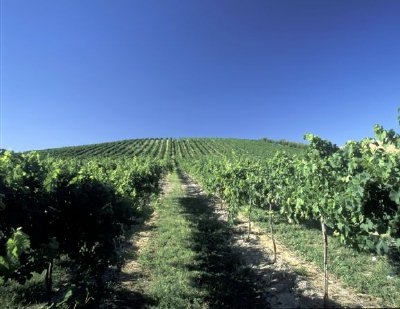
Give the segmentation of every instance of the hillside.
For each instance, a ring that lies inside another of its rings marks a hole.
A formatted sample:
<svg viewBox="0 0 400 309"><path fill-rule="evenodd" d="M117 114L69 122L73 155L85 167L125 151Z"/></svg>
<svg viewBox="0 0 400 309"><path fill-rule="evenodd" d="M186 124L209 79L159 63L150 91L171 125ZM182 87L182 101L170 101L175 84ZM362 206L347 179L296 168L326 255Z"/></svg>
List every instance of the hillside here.
<svg viewBox="0 0 400 309"><path fill-rule="evenodd" d="M259 140L216 138L184 138L180 139L166 138L148 138L144 139L135 139L87 145L57 148L40 150L40 153L61 158L71 157L80 159L98 157L108 157L115 158L129 156L148 156L158 158L193 158L205 155L216 155L223 154L228 155L232 153L263 157L272 154L279 150L287 152L291 154L303 152L307 146L305 144L293 143L285 141Z"/></svg>
<svg viewBox="0 0 400 309"><path fill-rule="evenodd" d="M400 307L400 280L398 276L398 261L400 241L398 225L400 197L399 186L399 155L395 152L371 149L372 144L386 150L388 146L399 145L399 137L379 127L376 133L377 140L366 139L339 147L312 134L306 135L310 146L283 141L212 138L149 138L17 153L8 151L0 152L0 235L0 308L20 308L32 304L44 306L46 300L51 306L112 308L133 307L179 308L197 304L194 308L231 308L238 303L242 307ZM38 294L27 294L32 286L37 286Z"/></svg>

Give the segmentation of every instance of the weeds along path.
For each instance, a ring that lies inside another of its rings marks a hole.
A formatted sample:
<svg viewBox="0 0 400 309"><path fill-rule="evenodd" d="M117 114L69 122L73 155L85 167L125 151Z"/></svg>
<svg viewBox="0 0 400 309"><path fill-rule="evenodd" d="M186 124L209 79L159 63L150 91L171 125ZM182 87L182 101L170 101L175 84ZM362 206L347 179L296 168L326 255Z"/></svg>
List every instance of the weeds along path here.
<svg viewBox="0 0 400 309"><path fill-rule="evenodd" d="M292 259L286 259L291 253L286 248L279 246L280 252L276 263L271 264L272 256L268 246L269 240L268 235L254 226L250 239L247 239L247 222L240 220L237 225L229 228L226 209L213 199L207 196L191 178L179 172L174 172L168 176L164 184L164 193L156 204L156 209L146 222L136 228L123 250L125 259L112 301L107 304L107 308L146 308L151 307L176 308L322 308L322 290L317 286L315 277L310 277L309 272L313 267L290 255ZM353 307L374 306L339 286L334 285L334 299L330 302L331 307Z"/></svg>
<svg viewBox="0 0 400 309"><path fill-rule="evenodd" d="M195 187L183 176L175 172L167 177L166 185L169 189L156 210L157 215L146 224L150 231L146 238L146 231L137 234L133 239L132 249L135 254L128 258L127 262L122 269L120 297L120 302L115 302L118 308L145 308L150 307L173 308L224 308L265 307L251 277L251 269L242 266L238 255L233 252L230 243L231 231L225 223L220 221L215 213L210 200Z"/></svg>
<svg viewBox="0 0 400 309"><path fill-rule="evenodd" d="M275 308L323 308L323 272L316 266L304 261L284 246L277 243L278 256L276 262L272 264L273 258L272 244L269 235L254 224L252 224L252 232L248 239L248 222L241 215L233 227L230 239L233 252L239 254L242 267L249 267L252 279L261 295L262 303L266 303L268 307ZM367 295L359 294L343 285L338 279L331 276L330 281L330 291L331 297L328 307L379 307L377 299ZM219 201L215 199L212 203L219 220L227 224L228 214L226 207ZM196 194L203 195L201 189L191 178L186 176L186 183Z"/></svg>
<svg viewBox="0 0 400 309"><path fill-rule="evenodd" d="M259 301L265 308L319 308L323 306L323 302L319 297L318 292L301 280L299 280L299 276L283 261L279 259L276 263L272 264L272 256L262 243L259 238L252 234L249 240L247 237L247 222L242 221L230 228L230 233L226 236L229 241L232 254L236 255L238 259L238 267L246 270L247 280L252 282L253 288L257 292ZM214 215L221 224L228 226L228 213L225 207L216 200L209 199L208 203L214 213ZM186 176L185 183L189 190L199 196L206 196L201 189L190 177ZM331 302L331 307L342 307L337 303Z"/></svg>
<svg viewBox="0 0 400 309"><path fill-rule="evenodd" d="M144 217L142 221L132 227L128 234L129 235L122 245L120 254L123 257L120 270L115 279L116 283L111 289L111 295L101 307L109 309L114 308L129 308L136 307L137 303L139 308L144 303L150 304L151 300L147 298L140 289L137 283L143 275L143 270L138 260L143 253L150 239L153 235L158 217L158 212L154 209ZM168 177L163 180L162 187L162 192L158 200L153 202L153 208L164 202L165 197L169 195L173 189Z"/></svg>
<svg viewBox="0 0 400 309"><path fill-rule="evenodd" d="M297 296L293 295L290 297L295 297L295 303L302 307L307 307L308 300L305 304L302 296L307 296L307 299L312 300L312 304L318 307L323 305L323 271L318 266L304 260L298 256L289 248L276 241L277 253L277 261L274 265L267 262L273 257L273 245L269 235L255 224L252 224L252 232L250 235L250 240L247 239L248 221L244 216L240 216L236 225L237 232L235 236L236 242L243 248L258 247L260 251L264 252L264 259L253 258L250 254L245 257L250 263L254 264L256 269L259 269L263 277L269 281L267 285L266 296L270 298L270 302L275 308L280 303L285 304L285 293L275 293L286 285L282 283L291 276L286 276L283 280L275 273L278 270L294 274L293 281L288 283L292 290L296 291ZM369 295L358 293L354 290L344 285L337 277L330 273L329 276L329 295L332 307L338 306L355 308L353 307L376 308L381 307L381 300Z"/></svg>

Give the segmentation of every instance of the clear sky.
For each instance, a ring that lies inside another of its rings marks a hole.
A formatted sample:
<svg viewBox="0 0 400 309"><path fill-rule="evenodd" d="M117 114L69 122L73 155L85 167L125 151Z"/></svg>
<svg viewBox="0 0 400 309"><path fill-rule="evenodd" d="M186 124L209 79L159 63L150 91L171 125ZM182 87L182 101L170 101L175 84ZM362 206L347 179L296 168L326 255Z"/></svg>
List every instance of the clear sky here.
<svg viewBox="0 0 400 309"><path fill-rule="evenodd" d="M268 138L301 141L304 133L311 132L340 144L349 139L359 139L373 134L372 127L376 123L398 130L397 109L400 105L400 1L304 0L253 0L245 1L223 0L46 0L1 0L1 17L2 84L1 147L18 151L144 137L207 137Z"/></svg>

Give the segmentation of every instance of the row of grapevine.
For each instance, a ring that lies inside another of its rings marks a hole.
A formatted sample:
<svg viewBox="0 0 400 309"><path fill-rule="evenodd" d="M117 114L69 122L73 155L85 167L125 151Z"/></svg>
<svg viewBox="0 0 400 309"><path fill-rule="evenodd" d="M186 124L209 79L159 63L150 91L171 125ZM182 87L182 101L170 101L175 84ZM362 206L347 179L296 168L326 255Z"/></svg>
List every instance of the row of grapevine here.
<svg viewBox="0 0 400 309"><path fill-rule="evenodd" d="M388 131L377 125L375 130L376 139L365 139L359 142L350 141L340 148L331 143L311 134L305 136L310 145L304 155L291 155L279 152L272 157L260 159L242 156L219 158L207 158L193 162L183 162L182 166L199 181L209 191L217 195L227 203L231 219L243 208L250 215L252 207L264 207L271 211L275 210L290 221L311 220L320 222L324 238L325 274L325 284L327 285L327 244L326 227L344 243L362 250L375 250L379 253L387 253L390 249L399 252L400 246L400 152L400 136L392 130ZM327 299L327 286L325 297Z"/></svg>
<svg viewBox="0 0 400 309"><path fill-rule="evenodd" d="M76 160L42 159L37 153L17 154L7 151L0 154L0 281L14 279L22 283L31 278L32 274L46 272L45 280L50 300L52 289L52 275L53 261L67 255L75 270L72 281L77 290L85 289L102 293L102 277L110 265L114 265L118 262L117 245L124 232L142 212L151 195L158 192L160 180L165 172L170 166L168 162L149 158ZM66 291L66 295L70 295L73 291Z"/></svg>
<svg viewBox="0 0 400 309"><path fill-rule="evenodd" d="M284 146L275 142L258 140L223 139L205 138L187 138L183 139L161 138L148 138L146 139L138 139L81 146L68 147L44 150L40 151L41 155L62 158L71 158L80 159L101 158L105 157L114 158L120 158L136 156L146 156L156 158L174 158L178 159L187 158L198 158L207 155L232 155L232 153L251 156L260 157L268 156L279 150L284 150L290 153L300 153L304 151L304 147Z"/></svg>

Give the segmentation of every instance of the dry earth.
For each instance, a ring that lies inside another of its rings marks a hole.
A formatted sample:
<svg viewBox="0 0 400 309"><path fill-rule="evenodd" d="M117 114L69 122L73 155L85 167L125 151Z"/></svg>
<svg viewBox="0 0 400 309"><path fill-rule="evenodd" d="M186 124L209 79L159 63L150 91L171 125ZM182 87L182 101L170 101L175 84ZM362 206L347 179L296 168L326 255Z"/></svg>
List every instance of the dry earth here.
<svg viewBox="0 0 400 309"><path fill-rule="evenodd" d="M317 266L304 261L283 245L277 242L277 261L272 263L273 256L272 245L269 235L253 224L249 240L247 236L248 224L244 217L239 217L239 222L232 227L231 244L235 252L239 254L243 266L251 268L252 272L255 276L251 280L257 280L257 284L262 292L263 302L267 307L276 308L321 308L323 304L323 277L322 272ZM136 259L145 248L153 232L157 218L157 214L155 211L147 221L137 226L131 236L123 246L121 254L126 258L122 266L117 289L118 293L106 304L106 308L132 308L132 304L143 303L143 295L136 283L138 278L143 277L143 271ZM333 307L379 307L379 300L370 296L357 293L350 288L345 287L343 283L332 275L329 276L329 292L331 301L329 305ZM186 181L182 183L182 188L187 193L189 197L206 199L207 195L193 179L187 176ZM210 204L221 221L227 222L228 215L226 207L219 201L214 198L208 198ZM159 204L173 189L169 182L163 182L163 193L159 199Z"/></svg>
<svg viewBox="0 0 400 309"><path fill-rule="evenodd" d="M323 308L323 272L316 266L303 260L281 244L277 243L277 261L273 264L273 248L269 235L253 224L249 240L247 234L248 222L241 216L238 223L233 226L232 245L240 254L242 263L251 268L256 275L256 279L261 290L266 304L273 308ZM343 283L332 275L329 275L329 292L330 300L329 307L357 307L374 308L379 307L379 300L368 295L360 294L349 288L345 288ZM226 222L228 217L227 208L219 201L213 198L210 202L221 220ZM191 179L185 184L186 190L191 196L206 195L195 181ZM295 270L301 270L302 275L298 274Z"/></svg>
<svg viewBox="0 0 400 309"><path fill-rule="evenodd" d="M116 293L101 306L104 308L133 308L133 304L138 304L143 303L143 292L137 284L138 278L143 277L143 270L138 262L138 258L145 248L152 235L155 228L158 216L155 210L151 215L149 219L133 227L130 234L132 235L122 244L120 255L124 257L117 280L117 284L115 288ZM173 188L165 177L162 184L162 193L156 203L161 204L164 198L170 193Z"/></svg>

